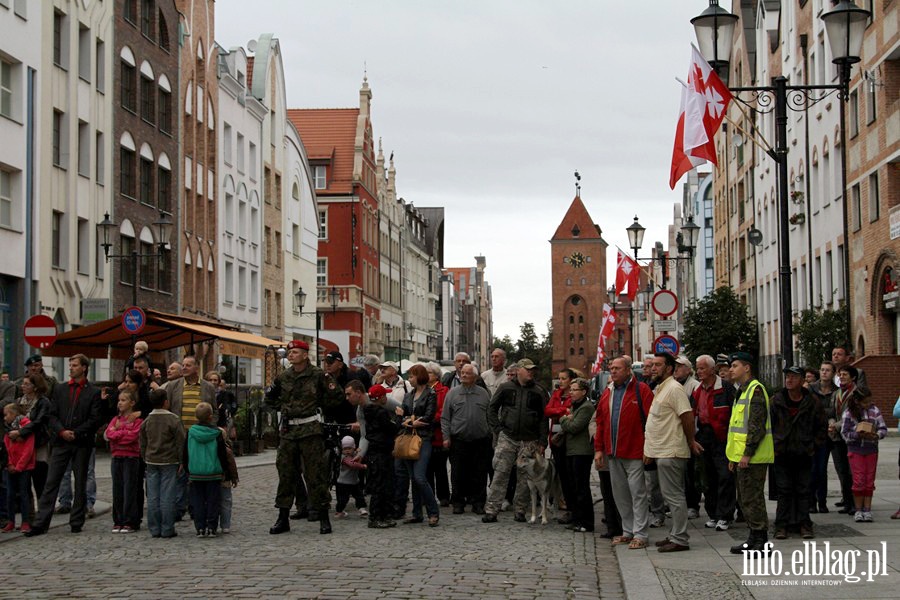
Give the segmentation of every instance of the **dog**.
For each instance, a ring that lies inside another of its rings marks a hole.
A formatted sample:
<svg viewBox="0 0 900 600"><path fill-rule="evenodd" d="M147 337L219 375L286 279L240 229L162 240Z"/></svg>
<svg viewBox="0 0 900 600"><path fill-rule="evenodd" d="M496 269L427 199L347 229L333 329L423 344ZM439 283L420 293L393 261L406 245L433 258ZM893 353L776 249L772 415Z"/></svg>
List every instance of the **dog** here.
<svg viewBox="0 0 900 600"><path fill-rule="evenodd" d="M523 475L530 491L531 499L531 517L529 523L534 524L537 520L537 503L539 497L541 504L541 524L545 526L548 522L548 514L552 499L558 499L561 495L561 489L554 463L545 457L538 447L519 454L516 463L519 473Z"/></svg>

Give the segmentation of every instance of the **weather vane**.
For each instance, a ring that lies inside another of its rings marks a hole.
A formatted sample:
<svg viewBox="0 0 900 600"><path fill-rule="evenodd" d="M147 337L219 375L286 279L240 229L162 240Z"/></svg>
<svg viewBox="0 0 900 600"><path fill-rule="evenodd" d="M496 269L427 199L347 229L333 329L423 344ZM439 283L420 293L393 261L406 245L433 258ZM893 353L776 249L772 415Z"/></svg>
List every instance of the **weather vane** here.
<svg viewBox="0 0 900 600"><path fill-rule="evenodd" d="M580 193L581 187L580 183L581 177L578 171L577 170L574 172L574 176L576 180L575 184L576 192L576 196L580 198Z"/></svg>

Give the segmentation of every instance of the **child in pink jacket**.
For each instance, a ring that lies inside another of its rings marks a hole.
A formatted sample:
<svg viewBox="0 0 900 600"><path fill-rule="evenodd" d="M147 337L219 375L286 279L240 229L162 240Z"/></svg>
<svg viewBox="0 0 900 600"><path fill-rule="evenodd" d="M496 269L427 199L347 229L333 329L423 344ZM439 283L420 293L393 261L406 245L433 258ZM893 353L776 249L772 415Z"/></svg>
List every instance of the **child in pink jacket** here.
<svg viewBox="0 0 900 600"><path fill-rule="evenodd" d="M4 439L8 460L6 475L7 507L9 522L1 531L5 533L15 531L15 515L18 511L22 516L21 532L26 533L30 530L30 525L27 521L30 510L29 492L31 485L31 476L35 466L35 455L34 436L29 436L12 441L7 433ZM3 411L4 424L7 432L17 430L30 423L29 419L21 413L21 407L15 403L11 403L4 406Z"/></svg>
<svg viewBox="0 0 900 600"><path fill-rule="evenodd" d="M136 400L130 392L124 391L119 393L117 406L119 413L108 425L104 437L109 441L112 458L111 469L113 488L113 533L131 533L139 529L142 516L142 503L141 464L139 438L142 420L134 410Z"/></svg>

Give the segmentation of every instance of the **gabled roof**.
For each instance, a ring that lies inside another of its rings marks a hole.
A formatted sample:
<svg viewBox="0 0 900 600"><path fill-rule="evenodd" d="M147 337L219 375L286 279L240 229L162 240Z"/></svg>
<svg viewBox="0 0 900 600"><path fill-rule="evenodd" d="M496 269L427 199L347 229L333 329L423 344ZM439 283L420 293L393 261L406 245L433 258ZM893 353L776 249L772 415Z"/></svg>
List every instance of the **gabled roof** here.
<svg viewBox="0 0 900 600"><path fill-rule="evenodd" d="M317 195L344 194L352 192L355 139L357 131L357 124L360 112L358 108L344 108L342 109L287 109L287 116L299 133L310 159L332 158L331 174L327 190L318 190Z"/></svg>
<svg viewBox="0 0 900 600"><path fill-rule="evenodd" d="M573 201L553 236L550 241L575 239L584 240L589 239L602 240L601 232L599 226L595 225L581 199L580 196L576 196Z"/></svg>

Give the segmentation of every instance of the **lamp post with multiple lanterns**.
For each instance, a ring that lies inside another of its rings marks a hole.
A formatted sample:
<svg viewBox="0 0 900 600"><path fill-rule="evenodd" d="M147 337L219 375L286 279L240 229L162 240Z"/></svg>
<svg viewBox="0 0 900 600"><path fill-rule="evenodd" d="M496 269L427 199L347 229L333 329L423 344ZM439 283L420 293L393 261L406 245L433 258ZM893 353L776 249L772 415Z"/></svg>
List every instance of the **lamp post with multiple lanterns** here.
<svg viewBox="0 0 900 600"><path fill-rule="evenodd" d="M303 291L302 287L299 287L295 293L295 298L298 308L297 313L301 315L314 315L316 326L315 342L316 346L316 360L317 366L321 366L321 358L319 348L319 342L321 322L320 323L321 314L316 305L316 311L310 311L304 312L303 310L307 297L307 293ZM338 300L337 301L338 291L333 285L329 292L332 302L332 313L334 314L336 311Z"/></svg>

